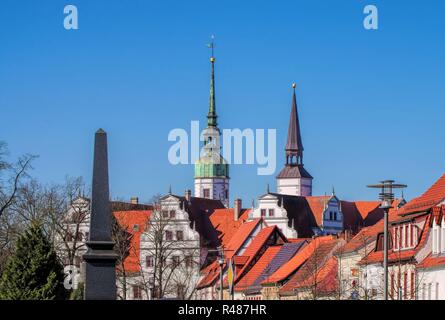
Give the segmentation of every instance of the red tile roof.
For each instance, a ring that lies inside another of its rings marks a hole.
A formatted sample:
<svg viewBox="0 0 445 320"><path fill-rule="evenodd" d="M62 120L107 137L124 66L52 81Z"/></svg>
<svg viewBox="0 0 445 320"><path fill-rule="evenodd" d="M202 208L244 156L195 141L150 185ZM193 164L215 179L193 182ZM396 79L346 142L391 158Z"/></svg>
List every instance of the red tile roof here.
<svg viewBox="0 0 445 320"><path fill-rule="evenodd" d="M325 207L331 196L307 196L306 199L313 214L315 218L316 222L318 226L321 226L323 222L323 213L325 209Z"/></svg>
<svg viewBox="0 0 445 320"><path fill-rule="evenodd" d="M342 211L344 218L344 228L347 230L351 230L354 232L360 231L361 227L366 227L373 226L383 218L384 214L383 209L380 209L381 202L377 201L357 201L353 202L345 201L341 201ZM390 215L399 210L398 207L402 199L395 199L392 204L393 208L390 211Z"/></svg>
<svg viewBox="0 0 445 320"><path fill-rule="evenodd" d="M313 239L310 243L303 248L288 261L284 264L275 272L263 282L263 284L280 282L285 280L301 267L306 261L320 245L324 243L328 243L333 241L333 236L325 236Z"/></svg>
<svg viewBox="0 0 445 320"><path fill-rule="evenodd" d="M421 269L425 269L437 267L445 266L445 256L441 256L433 255L431 252L421 263L417 265L417 268ZM437 225L441 226L445 217L445 205L441 205L443 206L439 206L432 208L432 221L434 221Z"/></svg>
<svg viewBox="0 0 445 320"><path fill-rule="evenodd" d="M421 235L419 242L414 249L406 250L400 250L395 251L392 249L389 250L388 255L388 263L398 262L403 261L408 261L414 259L416 254L424 247L427 241L430 229L431 215L426 215L425 222ZM371 253L360 261L359 264L368 264L379 263L383 261L383 250L378 250L380 251L375 251ZM378 235L382 237L382 234ZM422 219L422 216L419 218Z"/></svg>
<svg viewBox="0 0 445 320"><path fill-rule="evenodd" d="M219 274L220 268L218 261L214 261L209 265L201 270L201 274L205 275L204 276L200 281L197 286L198 290L212 285L218 278Z"/></svg>
<svg viewBox="0 0 445 320"><path fill-rule="evenodd" d="M252 285L255 281L262 273L267 266L268 266L270 262L281 249L283 247L281 246L271 246L267 248L267 249L258 261L254 265L236 285L235 288L236 291L242 291Z"/></svg>
<svg viewBox="0 0 445 320"><path fill-rule="evenodd" d="M317 294L323 294L336 292L338 284L337 277L338 271L337 273L338 262L336 257L330 257L324 265L320 267L320 270L316 270L310 273L300 282L293 284L290 282L281 288L279 292L282 294L290 293L293 294L295 290L304 289L312 289L316 285ZM303 266L302 272L305 271Z"/></svg>
<svg viewBox="0 0 445 320"><path fill-rule="evenodd" d="M217 231L219 235L220 242L223 247L227 246L232 236L236 233L238 229L247 219L251 209L242 209L241 213L237 221L235 221L234 216L234 208L225 208L223 209L215 209L209 218L212 225Z"/></svg>
<svg viewBox="0 0 445 320"><path fill-rule="evenodd" d="M276 244L280 242L283 243L288 240L286 239L277 226L274 226L263 228L255 237L250 244L243 253L243 257L244 256L248 257L248 259L241 270L237 271L235 281L236 283L242 279L246 273L250 270L252 262L257 258L257 255L261 254L261 250L265 247L270 240L273 235L278 235L273 244Z"/></svg>
<svg viewBox="0 0 445 320"><path fill-rule="evenodd" d="M356 201L354 202L356 206L356 207L363 219L364 220L366 219L371 212L379 208L381 204L381 202L379 201Z"/></svg>
<svg viewBox="0 0 445 320"><path fill-rule="evenodd" d="M366 246L377 239L378 234L380 233L383 228L383 221L378 223L373 226L364 228L347 243L340 249L338 250L337 254L344 254L353 252L358 250Z"/></svg>
<svg viewBox="0 0 445 320"><path fill-rule="evenodd" d="M445 174L439 178L425 193L409 202L401 208L399 214L404 215L419 212L426 211L439 204L445 200Z"/></svg>
<svg viewBox="0 0 445 320"><path fill-rule="evenodd" d="M258 227L258 225L262 223L262 219L258 218L249 222L244 223L240 225L235 234L233 235L225 248L226 252L226 259L230 259L239 252L243 245L246 241L252 234L254 230Z"/></svg>
<svg viewBox="0 0 445 320"><path fill-rule="evenodd" d="M241 224L235 233L228 242L224 249L225 249L226 259L230 259L239 252L239 251L252 234L255 229L262 223L262 219L255 219L255 220ZM198 284L197 288L200 289L213 285L218 279L220 271L220 267L217 261L215 261L201 271L204 276ZM226 266L226 264L223 264L223 270ZM248 260L248 258L242 258Z"/></svg>
<svg viewBox="0 0 445 320"><path fill-rule="evenodd" d="M431 254L430 253L419 265L418 263L417 268L422 269L426 269L438 267L445 267L445 257L443 256L434 256Z"/></svg>
<svg viewBox="0 0 445 320"><path fill-rule="evenodd" d="M345 241L341 239L331 239L331 240L319 243L305 262L280 290L280 294L286 294L290 293L293 294L295 289L309 287L313 285L317 282L319 286L327 276L328 278L324 285L326 290L332 287L332 279L336 279L336 272L337 260L332 255L336 248ZM335 272L331 271L335 270Z"/></svg>
<svg viewBox="0 0 445 320"><path fill-rule="evenodd" d="M383 232L384 220L380 219L381 220L371 226L362 228L355 236L340 249L338 250L337 254L343 254L352 252L358 250L376 240L379 234ZM400 219L399 215L398 215L396 210L390 210L388 220L392 222Z"/></svg>
<svg viewBox="0 0 445 320"><path fill-rule="evenodd" d="M441 205L443 206L437 206L433 208L432 207L432 212L433 218L436 224L438 225L442 225L442 222L445 217L445 205Z"/></svg>
<svg viewBox="0 0 445 320"><path fill-rule="evenodd" d="M127 273L136 273L140 271L140 237L147 227L147 223L151 216L153 210L139 210L135 211L121 211L113 212L113 213L119 225L126 231L133 235L130 242L130 247L128 256L124 260L124 268ZM137 225L137 228L134 226Z"/></svg>

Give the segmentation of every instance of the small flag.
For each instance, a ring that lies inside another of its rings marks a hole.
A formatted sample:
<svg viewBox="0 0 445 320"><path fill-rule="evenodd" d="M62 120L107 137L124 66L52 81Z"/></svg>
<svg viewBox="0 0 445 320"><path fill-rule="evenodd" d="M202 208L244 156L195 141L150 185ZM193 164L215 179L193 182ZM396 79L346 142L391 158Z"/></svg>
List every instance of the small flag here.
<svg viewBox="0 0 445 320"><path fill-rule="evenodd" d="M234 290L234 284L235 272L233 263L233 259L231 259L229 263L227 277L229 288L230 294L233 295Z"/></svg>

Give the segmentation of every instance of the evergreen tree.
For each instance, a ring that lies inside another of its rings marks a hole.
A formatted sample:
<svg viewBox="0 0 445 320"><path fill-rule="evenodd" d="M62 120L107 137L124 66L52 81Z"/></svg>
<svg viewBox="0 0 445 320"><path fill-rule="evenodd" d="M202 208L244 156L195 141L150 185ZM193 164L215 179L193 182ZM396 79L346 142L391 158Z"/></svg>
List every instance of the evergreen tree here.
<svg viewBox="0 0 445 320"><path fill-rule="evenodd" d="M15 253L9 259L5 269L0 279L0 299L21 300L41 300L64 299L66 294L63 285L64 276L62 267L57 258L54 248L42 231L41 225L33 222L23 235L18 238Z"/></svg>

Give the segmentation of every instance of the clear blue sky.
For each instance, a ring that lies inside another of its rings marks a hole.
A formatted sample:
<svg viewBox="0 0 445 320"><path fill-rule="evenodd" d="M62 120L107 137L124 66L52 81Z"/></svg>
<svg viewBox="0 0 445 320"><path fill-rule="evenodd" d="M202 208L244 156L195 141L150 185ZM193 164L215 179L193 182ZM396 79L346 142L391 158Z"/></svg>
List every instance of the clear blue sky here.
<svg viewBox="0 0 445 320"><path fill-rule="evenodd" d="M209 81L209 52L205 45L213 33L216 37L217 76L217 108L220 126L228 128L278 128L278 171L281 166L291 100L291 82L297 82L299 108L305 152L305 166L314 177L314 194L323 194L335 186L338 196L345 199L374 199L377 191L365 189L366 184L390 178L409 184L407 199L418 195L445 172L444 123L445 114L444 83L445 60L444 21L445 3L441 1L370 1L348 0L326 1L99 1L36 1L2 0L0 6L0 139L8 142L12 158L27 152L39 155L33 175L45 183L62 182L65 176L84 176L89 183L91 177L93 136L96 129L103 127L109 134L110 179L112 196L126 198L135 195L146 201L155 193L165 193L171 183L174 192L180 194L193 186L193 166L171 166L167 160L167 152L171 144L166 137L172 128L188 128L191 120L199 120L204 124L208 103ZM239 196L248 202L265 192L267 182L275 189L275 176L256 176L256 166L231 166L231 200ZM79 31L66 31L63 27L63 6L74 3L79 8ZM379 31L367 31L362 27L363 9L369 3L379 7Z"/></svg>

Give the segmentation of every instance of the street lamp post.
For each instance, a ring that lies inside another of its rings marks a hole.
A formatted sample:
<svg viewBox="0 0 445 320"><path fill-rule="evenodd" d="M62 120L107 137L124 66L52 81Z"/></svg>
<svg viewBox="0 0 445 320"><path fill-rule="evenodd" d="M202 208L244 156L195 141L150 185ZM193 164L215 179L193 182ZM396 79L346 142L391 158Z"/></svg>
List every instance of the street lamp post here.
<svg viewBox="0 0 445 320"><path fill-rule="evenodd" d="M220 282L220 286L219 290L220 290L219 294L220 296L220 300L224 300L223 295L223 281L224 277L223 272L224 272L225 256L225 251L234 251L232 250L225 250L224 247L221 246L214 250L213 249L208 251L209 252L217 252L218 254L218 262L220 269L220 276L219 274Z"/></svg>
<svg viewBox="0 0 445 320"><path fill-rule="evenodd" d="M223 274L224 258L225 260L224 253L224 248L220 247L218 251L219 252L219 256L218 261L220 268L220 300L223 300Z"/></svg>
<svg viewBox="0 0 445 320"><path fill-rule="evenodd" d="M366 187L373 188L378 188L382 190L379 194L379 197L382 202L380 208L384 210L384 242L383 246L384 256L383 266L384 272L384 300L388 300L388 237L389 211L392 207L392 203L394 199L393 189L398 188L406 188L408 185L400 184L395 184L393 180L384 180L380 184L370 185Z"/></svg>

